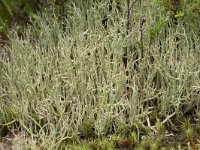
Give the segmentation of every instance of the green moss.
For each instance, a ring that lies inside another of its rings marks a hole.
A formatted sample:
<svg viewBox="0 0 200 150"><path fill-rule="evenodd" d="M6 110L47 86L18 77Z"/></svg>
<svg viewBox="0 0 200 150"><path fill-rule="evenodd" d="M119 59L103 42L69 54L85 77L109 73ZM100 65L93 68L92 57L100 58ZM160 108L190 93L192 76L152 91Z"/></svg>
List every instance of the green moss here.
<svg viewBox="0 0 200 150"><path fill-rule="evenodd" d="M87 139L90 138L94 138L95 137L94 122L92 119L88 118L87 118L85 119L84 119L81 127L80 128L80 132L81 136Z"/></svg>
<svg viewBox="0 0 200 150"><path fill-rule="evenodd" d="M150 144L150 141L146 138L148 137L143 137L141 141L141 147L143 147L145 149L149 149L150 147L149 148Z"/></svg>
<svg viewBox="0 0 200 150"><path fill-rule="evenodd" d="M155 142L151 141L153 142L150 144L150 150L159 150L159 146L157 142Z"/></svg>

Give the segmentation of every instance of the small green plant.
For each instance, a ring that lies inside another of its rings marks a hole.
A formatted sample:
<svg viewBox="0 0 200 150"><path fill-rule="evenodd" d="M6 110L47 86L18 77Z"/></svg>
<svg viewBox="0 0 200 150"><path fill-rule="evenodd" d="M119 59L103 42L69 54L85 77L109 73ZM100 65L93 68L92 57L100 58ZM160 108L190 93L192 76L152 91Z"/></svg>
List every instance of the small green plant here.
<svg viewBox="0 0 200 150"><path fill-rule="evenodd" d="M94 150L98 149L98 141L92 140L88 141L88 144L87 144L90 149Z"/></svg>
<svg viewBox="0 0 200 150"><path fill-rule="evenodd" d="M157 131L159 135L162 135L165 131L165 127L163 123L159 121L157 121L155 126Z"/></svg>
<svg viewBox="0 0 200 150"><path fill-rule="evenodd" d="M198 121L197 119L199 125L200 123L200 112L197 112L196 114Z"/></svg>
<svg viewBox="0 0 200 150"><path fill-rule="evenodd" d="M119 124L118 129L118 133L122 135L126 136L130 135L130 130L131 130L130 126L124 123L120 123L122 124Z"/></svg>
<svg viewBox="0 0 200 150"><path fill-rule="evenodd" d="M151 142L149 140L147 137L143 137L141 143L141 147L143 147L145 149L149 149L150 147Z"/></svg>
<svg viewBox="0 0 200 150"><path fill-rule="evenodd" d="M136 147L137 146L139 141L138 136L134 131L133 131L130 136L131 141L132 139L132 144Z"/></svg>
<svg viewBox="0 0 200 150"><path fill-rule="evenodd" d="M197 120L197 124L196 129L199 135L200 135L200 112L197 112L196 115L197 119L196 117Z"/></svg>
<svg viewBox="0 0 200 150"><path fill-rule="evenodd" d="M114 143L115 148L120 149L126 148L131 149L135 147L135 143L132 142L136 142L132 140L131 137L127 137L119 135L116 136L112 137L113 145Z"/></svg>
<svg viewBox="0 0 200 150"><path fill-rule="evenodd" d="M156 36L157 38L159 33L160 35L161 30L166 26L169 21L169 19L167 18L162 18L156 22L154 23L156 24L152 25L152 27L149 32L150 42L151 43L155 40Z"/></svg>
<svg viewBox="0 0 200 150"><path fill-rule="evenodd" d="M185 129L185 136L188 138L186 139L191 139L193 136L193 131L192 127L189 127Z"/></svg>
<svg viewBox="0 0 200 150"><path fill-rule="evenodd" d="M158 150L159 148L159 147L158 143L154 142L153 141L150 145L150 150Z"/></svg>
<svg viewBox="0 0 200 150"><path fill-rule="evenodd" d="M88 138L94 138L95 136L94 123L92 119L88 118L84 119L82 124L80 128L80 132L81 136L82 136L87 139Z"/></svg>
<svg viewBox="0 0 200 150"><path fill-rule="evenodd" d="M190 140L193 136L193 129L190 123L190 119L185 119L183 123L182 124L182 129L184 132L187 139Z"/></svg>
<svg viewBox="0 0 200 150"><path fill-rule="evenodd" d="M110 141L106 139L101 139L103 140L98 140L97 146L98 145L97 149L108 150L113 150L114 148L113 143Z"/></svg>

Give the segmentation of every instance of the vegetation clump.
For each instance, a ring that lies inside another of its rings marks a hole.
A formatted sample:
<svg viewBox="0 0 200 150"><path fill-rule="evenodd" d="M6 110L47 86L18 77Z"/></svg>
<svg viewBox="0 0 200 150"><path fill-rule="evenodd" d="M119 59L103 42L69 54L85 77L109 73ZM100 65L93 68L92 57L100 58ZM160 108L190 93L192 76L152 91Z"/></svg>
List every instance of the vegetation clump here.
<svg viewBox="0 0 200 150"><path fill-rule="evenodd" d="M115 149L148 149L152 150L163 149L188 149L195 150L200 149L200 115L199 111L200 93L200 50L200 36L199 32L200 20L198 9L200 5L199 1L166 1L154 0L150 2L146 0L125 1L111 0L99 1L101 0L90 1L86 0L82 2L75 0L73 1L51 1L44 11L36 13L34 10L30 16L27 12L28 25L17 24L7 28L4 34L8 34L9 39L3 38L10 44L4 44L0 51L0 146L24 149L92 149L102 150ZM9 137L10 133L14 133L12 137Z"/></svg>

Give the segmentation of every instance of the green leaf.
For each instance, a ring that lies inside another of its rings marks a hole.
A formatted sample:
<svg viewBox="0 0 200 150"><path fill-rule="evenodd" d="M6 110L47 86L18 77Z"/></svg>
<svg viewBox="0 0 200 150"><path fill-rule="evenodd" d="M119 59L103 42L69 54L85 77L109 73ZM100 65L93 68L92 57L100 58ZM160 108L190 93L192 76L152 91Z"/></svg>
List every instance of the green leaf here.
<svg viewBox="0 0 200 150"><path fill-rule="evenodd" d="M156 35L160 32L161 28L166 25L167 22L168 24L169 19L167 18L168 19L164 18L162 18L156 22L150 30L149 35L150 33L150 42L151 42L155 39Z"/></svg>
<svg viewBox="0 0 200 150"><path fill-rule="evenodd" d="M182 12L178 12L175 16L175 18L183 17L184 15L184 13Z"/></svg>
<svg viewBox="0 0 200 150"><path fill-rule="evenodd" d="M6 9L6 10L11 17L13 14L11 9L9 5L5 0L1 0L1 2Z"/></svg>

